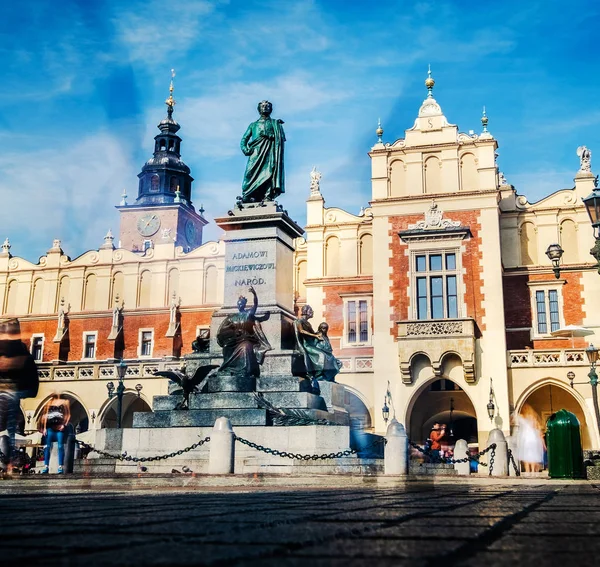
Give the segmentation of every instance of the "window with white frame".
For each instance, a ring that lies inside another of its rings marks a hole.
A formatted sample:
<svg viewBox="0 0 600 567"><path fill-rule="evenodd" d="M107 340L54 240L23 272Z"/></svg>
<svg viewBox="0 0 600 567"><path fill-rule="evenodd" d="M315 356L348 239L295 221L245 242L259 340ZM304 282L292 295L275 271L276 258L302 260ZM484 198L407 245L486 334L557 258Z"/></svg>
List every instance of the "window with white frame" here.
<svg viewBox="0 0 600 567"><path fill-rule="evenodd" d="M31 339L31 353L35 361L38 362L43 360L44 334L40 335L33 335Z"/></svg>
<svg viewBox="0 0 600 567"><path fill-rule="evenodd" d="M458 277L457 260L457 250L447 251L426 251L414 253L412 271L414 283L414 315L418 320L455 318L459 317Z"/></svg>
<svg viewBox="0 0 600 567"><path fill-rule="evenodd" d="M371 342L371 297L344 297L344 333L342 341L342 345L348 347L369 345Z"/></svg>
<svg viewBox="0 0 600 567"><path fill-rule="evenodd" d="M97 337L97 332L91 333L84 333L84 337L83 344L84 342L83 357L85 359L95 359L96 355Z"/></svg>
<svg viewBox="0 0 600 567"><path fill-rule="evenodd" d="M534 336L546 336L559 329L562 325L562 297L560 285L546 285L542 287L530 284L532 295L532 309L533 319L532 323Z"/></svg>
<svg viewBox="0 0 600 567"><path fill-rule="evenodd" d="M153 350L153 330L145 330L141 329L139 337L139 353L140 357L151 357Z"/></svg>

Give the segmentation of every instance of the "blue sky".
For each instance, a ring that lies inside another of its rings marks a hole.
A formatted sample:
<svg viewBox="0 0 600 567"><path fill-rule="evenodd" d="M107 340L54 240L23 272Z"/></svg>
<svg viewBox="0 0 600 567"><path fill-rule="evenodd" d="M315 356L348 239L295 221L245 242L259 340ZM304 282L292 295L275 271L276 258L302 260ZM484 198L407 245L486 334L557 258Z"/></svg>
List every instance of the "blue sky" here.
<svg viewBox="0 0 600 567"><path fill-rule="evenodd" d="M1 82L0 127L5 148L0 154L0 237L10 236L13 254L37 261L58 237L71 257L98 246L109 227L118 232L118 214L114 208L125 188L132 203L137 191L137 173L151 154L158 121L164 116L171 67L175 69L176 118L181 125L182 156L194 175L194 205L204 204L208 218L224 214L238 195L246 161L238 145L247 124L256 118L256 103L266 97L274 103L274 116L285 120L287 192L281 201L295 219L303 225L312 165L322 171L321 187L328 206L338 206L356 213L370 198L370 162L367 153L376 140L374 132L380 116L385 130L384 141L393 142L411 126L426 92L423 84L429 62L436 82L435 95L449 121L464 131L481 131L481 108L486 104L490 132L500 141L498 164L510 183L533 202L558 189L571 186L578 167L577 146L586 145L593 151L592 168L600 157L600 48L600 5L587 1L426 2L395 0L380 2L356 0L188 1L30 0L4 6L0 29ZM205 232L208 239L218 238L219 230L212 222Z"/></svg>

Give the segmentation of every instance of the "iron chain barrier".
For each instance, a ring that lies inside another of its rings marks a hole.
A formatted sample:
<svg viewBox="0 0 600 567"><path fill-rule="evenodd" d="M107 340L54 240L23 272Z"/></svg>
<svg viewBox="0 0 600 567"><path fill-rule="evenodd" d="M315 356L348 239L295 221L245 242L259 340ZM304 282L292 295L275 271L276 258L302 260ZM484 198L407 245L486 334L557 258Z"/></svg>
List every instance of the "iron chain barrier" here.
<svg viewBox="0 0 600 567"><path fill-rule="evenodd" d="M355 449L349 449L342 451L335 452L318 455L319 454L308 454L290 453L286 451L281 451L274 449L272 449L245 439L234 434L234 439L242 444L271 455L294 459L307 461L314 460L322 460L346 457L371 448L386 442L385 438L381 437L377 439L367 446L363 448Z"/></svg>
<svg viewBox="0 0 600 567"><path fill-rule="evenodd" d="M468 456L464 458L456 459L452 458L438 457L432 455L431 450L426 449L409 440L409 445L429 458L432 463L452 464L465 463L471 461L473 461L484 467L489 467L489 475L492 476L494 464L496 444L494 443L477 453L472 455L468 452L464 453ZM489 466L487 463L480 462L480 458L489 452L490 452Z"/></svg>
<svg viewBox="0 0 600 567"><path fill-rule="evenodd" d="M118 455L113 454L100 450L89 444L78 439L78 443L83 447L97 453L102 456L122 461L139 462L148 462L164 460L178 456L198 448L206 443L210 442L210 437L207 437L183 449L167 454L148 457L135 457L127 455L126 452Z"/></svg>
<svg viewBox="0 0 600 567"><path fill-rule="evenodd" d="M513 453L511 449L509 447L508 452L509 461L512 465L516 476L520 476L520 470L515 461Z"/></svg>

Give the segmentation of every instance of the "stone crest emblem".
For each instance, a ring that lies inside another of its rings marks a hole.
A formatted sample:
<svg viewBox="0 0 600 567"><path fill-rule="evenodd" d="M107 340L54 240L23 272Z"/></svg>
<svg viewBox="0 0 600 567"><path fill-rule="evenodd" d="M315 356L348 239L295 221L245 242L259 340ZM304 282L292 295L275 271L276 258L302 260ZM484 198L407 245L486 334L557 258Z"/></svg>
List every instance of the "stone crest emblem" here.
<svg viewBox="0 0 600 567"><path fill-rule="evenodd" d="M433 200L428 211L425 212L425 219L407 227L409 230L420 229L418 230L435 229L443 229L460 227L461 226L459 221L454 221L443 218L443 212L438 207L437 203Z"/></svg>

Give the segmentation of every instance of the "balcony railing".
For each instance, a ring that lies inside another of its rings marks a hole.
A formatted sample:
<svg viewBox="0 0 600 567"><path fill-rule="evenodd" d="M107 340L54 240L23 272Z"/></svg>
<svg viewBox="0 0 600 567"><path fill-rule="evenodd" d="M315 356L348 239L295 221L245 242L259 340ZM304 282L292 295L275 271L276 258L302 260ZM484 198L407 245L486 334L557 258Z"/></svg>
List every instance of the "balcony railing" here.
<svg viewBox="0 0 600 567"><path fill-rule="evenodd" d="M527 349L525 350L512 350L508 351L508 363L509 367L541 367L564 366L586 366L589 364L584 349L566 349L562 350L556 349L549 349L545 350L537 349Z"/></svg>
<svg viewBox="0 0 600 567"><path fill-rule="evenodd" d="M409 338L434 337L469 336L474 336L474 323L473 319L467 318L462 319L454 319L421 321L401 321L397 323L398 327L398 336Z"/></svg>
<svg viewBox="0 0 600 567"><path fill-rule="evenodd" d="M59 381L82 380L92 380L97 379L102 380L117 379L116 364L106 363L106 361L99 361L96 363L77 363L61 365L55 365L48 363L38 363L38 375L41 381ZM126 378L151 378L157 371L178 369L182 366L180 361L155 361L133 362L127 362Z"/></svg>

